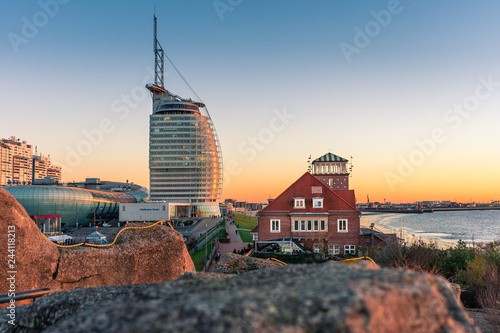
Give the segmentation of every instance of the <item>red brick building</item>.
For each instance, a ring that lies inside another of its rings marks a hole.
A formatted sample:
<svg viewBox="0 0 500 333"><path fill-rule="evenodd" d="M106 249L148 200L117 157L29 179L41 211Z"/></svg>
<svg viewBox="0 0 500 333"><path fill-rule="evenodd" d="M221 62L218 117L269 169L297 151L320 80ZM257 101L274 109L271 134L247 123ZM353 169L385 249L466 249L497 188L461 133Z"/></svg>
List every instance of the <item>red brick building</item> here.
<svg viewBox="0 0 500 333"><path fill-rule="evenodd" d="M344 254L356 254L359 246L379 245L384 243L386 238L383 234L377 233L372 236L372 231L362 232L360 226L360 213L356 208L354 190L349 190L349 175L347 167L347 160L329 153L312 162L312 174L307 172L296 181L267 206L258 213L258 244L270 243L274 240L280 243L285 251L291 251L299 245L307 249L327 255Z"/></svg>

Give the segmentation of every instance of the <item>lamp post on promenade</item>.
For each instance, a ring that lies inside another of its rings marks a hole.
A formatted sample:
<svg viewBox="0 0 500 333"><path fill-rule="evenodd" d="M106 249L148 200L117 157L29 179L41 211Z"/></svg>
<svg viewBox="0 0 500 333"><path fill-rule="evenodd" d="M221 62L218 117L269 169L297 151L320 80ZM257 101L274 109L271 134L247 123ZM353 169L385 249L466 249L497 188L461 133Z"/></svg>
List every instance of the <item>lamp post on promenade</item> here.
<svg viewBox="0 0 500 333"><path fill-rule="evenodd" d="M208 237L208 225L206 222L206 232L205 239L206 237L205 242L205 259L204 264L205 262L204 270L206 273L207 254L207 250L208 240L207 235Z"/></svg>

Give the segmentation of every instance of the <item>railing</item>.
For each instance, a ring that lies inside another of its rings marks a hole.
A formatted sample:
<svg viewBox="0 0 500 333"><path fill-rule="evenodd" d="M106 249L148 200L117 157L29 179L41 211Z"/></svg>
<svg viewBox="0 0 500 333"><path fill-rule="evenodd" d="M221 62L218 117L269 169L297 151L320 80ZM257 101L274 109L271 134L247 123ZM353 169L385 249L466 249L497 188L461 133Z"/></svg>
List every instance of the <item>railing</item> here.
<svg viewBox="0 0 500 333"><path fill-rule="evenodd" d="M56 244L57 247L64 248L72 248L81 246L98 247L102 248L105 247L109 247L114 245L118 239L119 235L124 231L126 230L141 229L146 229L151 228L161 223L161 224L166 223L169 225L172 230L174 230L173 226L171 225L169 221L162 220L164 221L159 221L151 225L142 227L126 227L120 230L115 237L114 241L112 243L108 244L100 244L82 243L71 245L62 245Z"/></svg>
<svg viewBox="0 0 500 333"><path fill-rule="evenodd" d="M209 255L209 259L208 257L205 263L204 270L202 271L207 272L209 267L212 263L216 252L218 252L219 244L217 243L212 249L211 253Z"/></svg>

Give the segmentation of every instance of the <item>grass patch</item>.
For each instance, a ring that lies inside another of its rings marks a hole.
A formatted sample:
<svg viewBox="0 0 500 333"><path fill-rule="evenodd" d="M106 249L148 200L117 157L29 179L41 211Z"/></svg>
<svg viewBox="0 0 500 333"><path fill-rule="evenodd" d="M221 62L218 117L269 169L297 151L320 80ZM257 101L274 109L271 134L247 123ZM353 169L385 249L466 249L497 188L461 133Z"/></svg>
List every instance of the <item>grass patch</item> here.
<svg viewBox="0 0 500 333"><path fill-rule="evenodd" d="M233 219L238 227L239 228L247 229L251 230L257 226L258 224L258 220L256 217L246 216L241 214L237 214L233 213Z"/></svg>
<svg viewBox="0 0 500 333"><path fill-rule="evenodd" d="M202 249L190 255L195 265L199 265L199 264L204 262L205 254L205 247L202 248ZM207 250L207 255L209 255L211 253L212 247L209 243Z"/></svg>
<svg viewBox="0 0 500 333"><path fill-rule="evenodd" d="M205 257L205 247L201 247L203 248L194 253L190 254L192 260L195 266L197 271L198 271L202 270L203 268L204 261ZM215 237L209 239L208 244L207 251L207 255L209 256L211 252L213 247L212 244L212 240L216 237L221 238L225 238L225 229L221 229L218 234L214 236ZM204 238L204 234L202 237ZM200 270L199 269L201 266Z"/></svg>
<svg viewBox="0 0 500 333"><path fill-rule="evenodd" d="M244 230L238 230L240 236L243 242L250 243L254 242L253 241L253 237L250 233L250 231Z"/></svg>

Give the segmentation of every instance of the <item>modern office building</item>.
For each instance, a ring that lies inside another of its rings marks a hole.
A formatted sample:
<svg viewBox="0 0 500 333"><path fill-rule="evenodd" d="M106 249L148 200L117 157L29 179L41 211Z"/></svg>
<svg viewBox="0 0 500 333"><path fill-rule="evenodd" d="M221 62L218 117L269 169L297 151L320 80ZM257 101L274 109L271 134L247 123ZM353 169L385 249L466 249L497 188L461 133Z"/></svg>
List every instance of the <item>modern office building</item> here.
<svg viewBox="0 0 500 333"><path fill-rule="evenodd" d="M50 216L60 216L61 222L63 228L79 226L91 226L95 220L97 223L109 221L118 217L120 203L131 203L142 202L148 198L148 190L141 186L127 183L107 182L102 182L97 178L93 178L81 183L72 183L67 186L10 186L4 187L26 210L29 215L35 220L39 217Z"/></svg>
<svg viewBox="0 0 500 333"><path fill-rule="evenodd" d="M33 146L12 136L10 139L0 139L0 186L13 185L25 185L34 183L34 180L50 177L59 182L62 182L62 168L51 164L50 156L37 155L33 155Z"/></svg>
<svg viewBox="0 0 500 333"><path fill-rule="evenodd" d="M150 118L149 160L150 178L150 201L162 201L189 205L179 205L177 215L186 216L202 216L220 215L219 204L222 187L222 155L215 128L204 103L195 101L178 96L165 89L163 72L164 56L163 50L157 39L156 26L156 16L154 19L155 83L146 85L152 96L153 102L153 109Z"/></svg>

